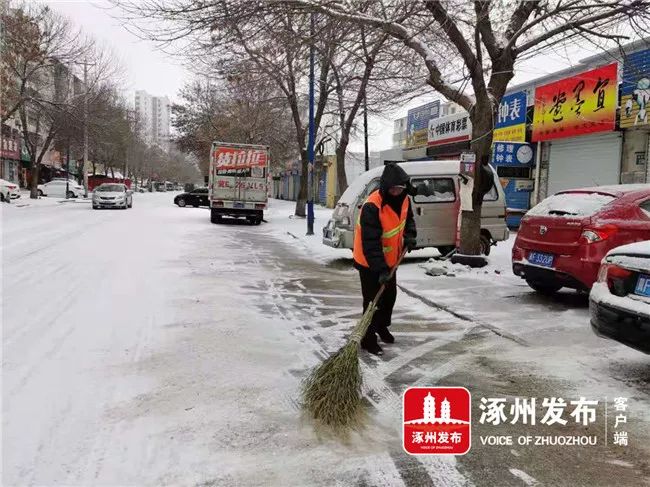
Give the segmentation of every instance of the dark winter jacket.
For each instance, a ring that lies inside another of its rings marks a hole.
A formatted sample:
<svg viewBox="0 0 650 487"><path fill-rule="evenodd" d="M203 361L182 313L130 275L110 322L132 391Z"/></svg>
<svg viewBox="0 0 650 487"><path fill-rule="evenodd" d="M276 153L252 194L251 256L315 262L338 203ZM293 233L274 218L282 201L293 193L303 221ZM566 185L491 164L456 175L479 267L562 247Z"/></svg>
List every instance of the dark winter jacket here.
<svg viewBox="0 0 650 487"><path fill-rule="evenodd" d="M380 274L390 270L385 261L382 247L381 238L383 231L379 217L379 210L374 204L365 203L362 208L360 222L361 227L363 252L371 271ZM404 199L409 195L411 189L408 175L403 168L396 164L387 164L381 176L379 191L382 197L382 205L388 204L399 216ZM405 238L415 238L417 234L411 206L409 207L404 234ZM406 189L399 197L393 197L388 192L389 188L398 185L406 185ZM355 262L354 266L358 269L366 269Z"/></svg>

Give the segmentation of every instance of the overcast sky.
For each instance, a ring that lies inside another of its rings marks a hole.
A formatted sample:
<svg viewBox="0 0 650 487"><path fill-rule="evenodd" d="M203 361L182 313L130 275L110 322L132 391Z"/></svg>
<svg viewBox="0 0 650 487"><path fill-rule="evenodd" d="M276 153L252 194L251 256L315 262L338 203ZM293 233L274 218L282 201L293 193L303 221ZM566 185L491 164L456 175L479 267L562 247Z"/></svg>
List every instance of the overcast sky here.
<svg viewBox="0 0 650 487"><path fill-rule="evenodd" d="M152 95L167 96L173 101L184 82L190 79L190 73L173 59L156 49L155 44L140 39L125 28L120 21L113 18L107 0L45 0L44 2L71 20L99 41L112 47L124 66L127 94L132 101L134 90L144 89ZM547 54L543 57L519 66L515 78L510 84L519 83L577 64L580 59L589 55L589 49L575 48L570 52L559 50ZM386 114L381 118L369 118L370 138L369 146L371 151L382 150L392 146L392 119L405 116L409 109L437 98L434 94L412 102L396 112ZM363 152L363 144L360 139L351 143L350 150Z"/></svg>

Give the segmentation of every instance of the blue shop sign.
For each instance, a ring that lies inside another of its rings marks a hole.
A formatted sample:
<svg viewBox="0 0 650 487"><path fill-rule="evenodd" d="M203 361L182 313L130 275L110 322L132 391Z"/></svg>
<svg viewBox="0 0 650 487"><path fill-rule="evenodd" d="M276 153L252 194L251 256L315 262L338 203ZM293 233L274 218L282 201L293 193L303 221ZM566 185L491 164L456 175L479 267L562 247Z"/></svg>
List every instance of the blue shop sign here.
<svg viewBox="0 0 650 487"><path fill-rule="evenodd" d="M534 160L532 147L528 143L506 142L495 142L494 144L492 158L492 164L498 166L508 165L515 166L532 165L534 164Z"/></svg>
<svg viewBox="0 0 650 487"><path fill-rule="evenodd" d="M527 100L526 92L521 92L517 92L503 97L499 106L497 116L497 120L495 125L495 129L512 126L514 125L525 124L526 120Z"/></svg>

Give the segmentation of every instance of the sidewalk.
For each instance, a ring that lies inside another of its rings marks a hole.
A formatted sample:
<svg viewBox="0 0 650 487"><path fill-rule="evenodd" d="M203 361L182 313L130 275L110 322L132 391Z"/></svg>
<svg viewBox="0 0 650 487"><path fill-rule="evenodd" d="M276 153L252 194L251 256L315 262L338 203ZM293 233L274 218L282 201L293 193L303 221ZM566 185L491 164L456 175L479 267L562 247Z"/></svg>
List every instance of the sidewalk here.
<svg viewBox="0 0 650 487"><path fill-rule="evenodd" d="M37 199L31 199L29 190L21 190L21 197L13 200L12 201L11 205L16 208L36 207L53 206L61 204L68 204L72 203L81 204L91 204L91 198L73 198L69 199L50 197L40 197Z"/></svg>

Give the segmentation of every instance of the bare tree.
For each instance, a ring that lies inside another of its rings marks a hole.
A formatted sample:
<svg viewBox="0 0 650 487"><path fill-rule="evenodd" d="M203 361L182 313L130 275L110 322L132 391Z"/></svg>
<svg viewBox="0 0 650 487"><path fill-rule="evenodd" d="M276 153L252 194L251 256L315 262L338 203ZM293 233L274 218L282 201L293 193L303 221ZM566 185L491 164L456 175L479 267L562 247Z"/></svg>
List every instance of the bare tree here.
<svg viewBox="0 0 650 487"><path fill-rule="evenodd" d="M84 37L67 19L42 6L29 4L9 11L2 16L5 27L6 56L2 59L3 79L8 80L10 105L3 113L3 121L18 113L26 149L30 158L31 180L31 197L36 198L41 163L59 131L79 120L80 108L85 98L92 98L92 94L102 81L116 73L114 62L109 51L98 47L89 39ZM84 86L74 74L75 64L80 60L91 61L92 68Z"/></svg>
<svg viewBox="0 0 650 487"><path fill-rule="evenodd" d="M196 156L205 175L208 171L208 158L212 141L219 140L269 145L271 149L271 159L281 161L296 155L293 143L291 119L284 97L268 79L257 77L242 66L238 74L232 74L222 81L211 81L208 77L198 76L191 82L186 84L180 93L181 103L172 106L173 124L179 134L176 141L181 149Z"/></svg>
<svg viewBox="0 0 650 487"><path fill-rule="evenodd" d="M345 164L346 153L351 137L355 132L357 115L362 106L371 113L385 112L402 106L412 99L423 94L422 90L426 77L424 72L413 69L414 59L409 50L386 34L380 31L365 32L364 26L351 25L346 31L346 37L340 47L335 59L324 59L330 63L334 79L335 102L330 104L329 112L338 122L337 132L333 135L336 141L337 177L339 195L343 193L347 187Z"/></svg>
<svg viewBox="0 0 650 487"><path fill-rule="evenodd" d="M408 0L367 2L357 1L336 2L316 0L292 0L284 3L300 11L318 12L339 20L381 31L400 41L418 55L428 73L427 84L446 98L459 104L468 111L472 124L471 148L480 163L487 164L492 144L492 133L498 105L514 75L515 62L540 55L552 47L586 39L593 43L625 38L631 32L640 35L647 33L650 4L647 0L625 0L619 1L599 0L515 1ZM477 163L473 199L473 211L463 211L461 234L461 253L473 255L480 253L480 221L482 198L479 190L482 171Z"/></svg>
<svg viewBox="0 0 650 487"><path fill-rule="evenodd" d="M194 69L215 79L237 76L261 83L272 82L285 99L295 131L294 144L301 160L302 174L295 215L305 216L308 165L307 140L309 121L307 115L307 80L309 69L309 48L313 43L318 50L315 126L318 131L326 110L329 97L333 91L333 79L330 62L323 61L334 57L339 42L346 34L336 26L337 22L329 20L320 23L313 39L310 33L309 16L279 5L275 8L269 8L269 3L264 1L243 2L236 0L217 0L199 3L188 0L177 0L167 3L156 0L135 1L129 0L113 0L122 10L127 19L140 28L140 33L164 46L176 45L176 53L190 61ZM141 27L142 18L159 20L154 29L149 26Z"/></svg>

